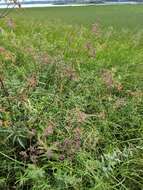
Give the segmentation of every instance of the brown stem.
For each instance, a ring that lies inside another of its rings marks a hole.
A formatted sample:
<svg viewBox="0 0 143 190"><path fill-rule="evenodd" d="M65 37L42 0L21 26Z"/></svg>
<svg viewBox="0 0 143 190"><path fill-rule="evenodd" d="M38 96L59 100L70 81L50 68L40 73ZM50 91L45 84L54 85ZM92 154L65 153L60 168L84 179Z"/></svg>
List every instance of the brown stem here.
<svg viewBox="0 0 143 190"><path fill-rule="evenodd" d="M1 88L3 91L5 97L7 97L7 101L10 109L11 115L11 120L13 124L13 112L11 103L9 99L9 93L6 87L5 86L5 85L1 77L0 78L0 84Z"/></svg>

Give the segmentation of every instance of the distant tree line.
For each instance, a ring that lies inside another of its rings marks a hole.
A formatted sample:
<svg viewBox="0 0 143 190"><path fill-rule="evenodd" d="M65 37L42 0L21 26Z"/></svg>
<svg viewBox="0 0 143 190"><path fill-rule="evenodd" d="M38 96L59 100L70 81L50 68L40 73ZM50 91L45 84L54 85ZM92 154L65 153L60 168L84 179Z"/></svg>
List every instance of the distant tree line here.
<svg viewBox="0 0 143 190"><path fill-rule="evenodd" d="M94 4L102 3L111 2L133 2L142 3L143 1L143 0L55 0L54 3L55 4L63 4L78 3L86 3L84 4L88 3L91 4L89 3ZM50 3L52 2L50 1L49 1ZM47 1L48 3L48 0Z"/></svg>

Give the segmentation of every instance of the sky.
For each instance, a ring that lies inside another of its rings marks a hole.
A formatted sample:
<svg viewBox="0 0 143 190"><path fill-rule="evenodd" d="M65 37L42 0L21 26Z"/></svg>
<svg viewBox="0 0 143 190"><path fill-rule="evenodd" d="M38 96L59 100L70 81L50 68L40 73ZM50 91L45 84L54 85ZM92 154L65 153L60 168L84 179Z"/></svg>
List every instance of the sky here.
<svg viewBox="0 0 143 190"><path fill-rule="evenodd" d="M56 0L18 0L18 2L25 2L36 1L34 2L39 1L45 1L52 2ZM7 1L5 0L0 0L0 4L3 3L5 3ZM11 2L13 0L7 0L8 3L9 2Z"/></svg>

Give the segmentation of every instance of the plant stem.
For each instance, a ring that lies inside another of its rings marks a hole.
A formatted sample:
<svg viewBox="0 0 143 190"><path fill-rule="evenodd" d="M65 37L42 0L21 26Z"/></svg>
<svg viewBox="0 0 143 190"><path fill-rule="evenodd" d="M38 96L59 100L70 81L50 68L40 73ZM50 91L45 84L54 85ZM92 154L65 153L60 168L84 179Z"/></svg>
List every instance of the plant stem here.
<svg viewBox="0 0 143 190"><path fill-rule="evenodd" d="M9 93L6 87L5 86L5 85L1 77L0 78L0 82L1 88L3 91L5 97L7 97L7 100L11 114L11 118L12 124L14 124L13 121L13 112L11 103L9 99Z"/></svg>

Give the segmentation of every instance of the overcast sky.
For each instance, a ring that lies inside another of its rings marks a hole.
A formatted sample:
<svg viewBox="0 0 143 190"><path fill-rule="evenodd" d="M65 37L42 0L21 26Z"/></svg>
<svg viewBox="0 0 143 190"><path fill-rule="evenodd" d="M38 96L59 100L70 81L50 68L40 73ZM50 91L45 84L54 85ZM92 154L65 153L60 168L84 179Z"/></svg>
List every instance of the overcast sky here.
<svg viewBox="0 0 143 190"><path fill-rule="evenodd" d="M34 2L39 1L55 1L53 0L17 0L20 2L32 1L36 1ZM0 0L0 3L5 3L7 1L3 0ZM9 0L9 2L10 2L10 1Z"/></svg>

